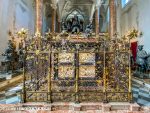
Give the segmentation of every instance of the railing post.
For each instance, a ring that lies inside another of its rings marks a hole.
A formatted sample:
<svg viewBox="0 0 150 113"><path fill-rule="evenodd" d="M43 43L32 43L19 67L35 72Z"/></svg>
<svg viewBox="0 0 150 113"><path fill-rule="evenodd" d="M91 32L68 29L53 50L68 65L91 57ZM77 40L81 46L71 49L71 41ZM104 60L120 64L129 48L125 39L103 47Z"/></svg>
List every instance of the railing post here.
<svg viewBox="0 0 150 113"><path fill-rule="evenodd" d="M25 73L25 68L26 54L26 46L25 49L24 55L23 59L24 57L23 62L23 84L22 97L22 103L25 103L26 101L26 88L25 84L26 80Z"/></svg>
<svg viewBox="0 0 150 113"><path fill-rule="evenodd" d="M25 76L25 67L23 67L23 85L22 98L22 102L25 103L26 101L26 97L25 84L25 79L26 81Z"/></svg>
<svg viewBox="0 0 150 113"><path fill-rule="evenodd" d="M128 98L129 102L133 103L131 102L133 102L132 93L132 86L131 79L132 81L131 76L131 61L130 63L131 59L131 55L130 46L131 48L130 43L130 38L129 41L129 48L128 52L129 56L129 61L128 59L129 63L129 85L128 94Z"/></svg>
<svg viewBox="0 0 150 113"><path fill-rule="evenodd" d="M52 67L51 63L52 57L51 59L52 54L50 49L49 51L49 59L47 60L49 60L48 73L48 103L52 103L52 97L51 84L51 71Z"/></svg>
<svg viewBox="0 0 150 113"><path fill-rule="evenodd" d="M75 102L78 103L79 103L79 82L78 84L79 80L79 52L78 48L79 50L79 46L77 43L76 47L77 51L76 52L76 56L75 63L76 61L75 65L76 69L76 73L75 86Z"/></svg>
<svg viewBox="0 0 150 113"><path fill-rule="evenodd" d="M106 103L107 103L107 99L106 88L106 61L105 63L106 59L106 51L105 47L106 49L106 44L105 39L103 43L104 43L104 49L103 58L104 56L103 61L103 66L104 64L103 73L103 93L105 97L104 98L103 102Z"/></svg>

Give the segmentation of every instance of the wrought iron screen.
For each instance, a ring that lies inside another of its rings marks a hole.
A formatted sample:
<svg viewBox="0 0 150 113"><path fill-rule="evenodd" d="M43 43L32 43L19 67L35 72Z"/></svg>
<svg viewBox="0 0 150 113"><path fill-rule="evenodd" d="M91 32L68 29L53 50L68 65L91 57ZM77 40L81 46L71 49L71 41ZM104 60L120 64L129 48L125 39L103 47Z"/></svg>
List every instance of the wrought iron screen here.
<svg viewBox="0 0 150 113"><path fill-rule="evenodd" d="M131 101L132 99L131 89L130 66L130 48L129 43L124 43L118 39L112 40L104 40L102 39L97 41L94 39L88 39L89 41L82 39L81 41L73 40L66 40L65 43L63 39L58 41L54 40L48 41L50 40L41 39L40 41L33 39L26 42L26 53L24 80L23 98L24 102L59 102L82 102L89 101L87 102L116 101Z"/></svg>

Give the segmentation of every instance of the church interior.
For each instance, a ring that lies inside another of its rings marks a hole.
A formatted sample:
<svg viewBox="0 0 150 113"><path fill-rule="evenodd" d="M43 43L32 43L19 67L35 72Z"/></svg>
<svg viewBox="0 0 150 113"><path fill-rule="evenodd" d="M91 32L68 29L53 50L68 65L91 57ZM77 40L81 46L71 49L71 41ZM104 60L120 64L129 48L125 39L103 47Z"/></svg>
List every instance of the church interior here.
<svg viewBox="0 0 150 113"><path fill-rule="evenodd" d="M19 110L23 109L27 110L30 107L42 107L52 111L62 111L65 113L72 113L74 111L93 111L90 113L95 113L119 111L118 113L127 113L131 112L142 113L146 113L150 112L150 47L149 43L150 39L150 33L149 29L150 15L149 8L150 4L150 0L0 0L0 82L0 112L4 110L9 109L8 113L17 113L11 109ZM50 113L44 111L40 113Z"/></svg>

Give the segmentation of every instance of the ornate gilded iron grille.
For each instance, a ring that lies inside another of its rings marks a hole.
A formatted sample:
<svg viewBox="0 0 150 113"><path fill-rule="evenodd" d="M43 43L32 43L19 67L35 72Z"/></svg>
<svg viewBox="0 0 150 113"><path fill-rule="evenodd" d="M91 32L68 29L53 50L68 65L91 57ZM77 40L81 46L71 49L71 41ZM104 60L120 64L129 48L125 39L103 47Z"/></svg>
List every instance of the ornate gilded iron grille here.
<svg viewBox="0 0 150 113"><path fill-rule="evenodd" d="M63 38L60 40L53 39L49 40L45 40L44 38L40 39L33 39L26 42L26 54L24 80L24 87L23 98L24 102L31 102L35 101L46 102L94 102L125 101L131 101L132 97L131 93L130 63L129 43L125 43L119 39L111 40L103 40L105 39L98 40L93 38L89 39L72 39L68 40Z"/></svg>
<svg viewBox="0 0 150 113"><path fill-rule="evenodd" d="M124 43L120 40L119 39L115 39L108 42L105 43L107 43L106 54L106 64L105 62L106 68L106 74L105 72L106 80L106 97L107 101L128 101L131 96L131 94L127 92L130 92L130 82L129 78L130 72L130 47L129 43Z"/></svg>
<svg viewBox="0 0 150 113"><path fill-rule="evenodd" d="M48 80L49 80L48 78L50 62L50 52L48 51L43 51L45 48L45 46L42 47L38 46L38 40L32 40L32 43L30 39L27 43L26 41L26 57L24 71L25 69L24 84L24 94L25 102L28 101L35 101L44 102L48 101Z"/></svg>

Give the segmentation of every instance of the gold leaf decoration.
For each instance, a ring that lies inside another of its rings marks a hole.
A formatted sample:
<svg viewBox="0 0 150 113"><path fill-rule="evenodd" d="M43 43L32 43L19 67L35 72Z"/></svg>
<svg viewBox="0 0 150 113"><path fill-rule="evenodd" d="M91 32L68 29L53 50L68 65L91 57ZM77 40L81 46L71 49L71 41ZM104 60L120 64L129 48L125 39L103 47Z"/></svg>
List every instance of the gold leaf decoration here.
<svg viewBox="0 0 150 113"><path fill-rule="evenodd" d="M40 54L40 50L36 50L36 55L39 55Z"/></svg>

